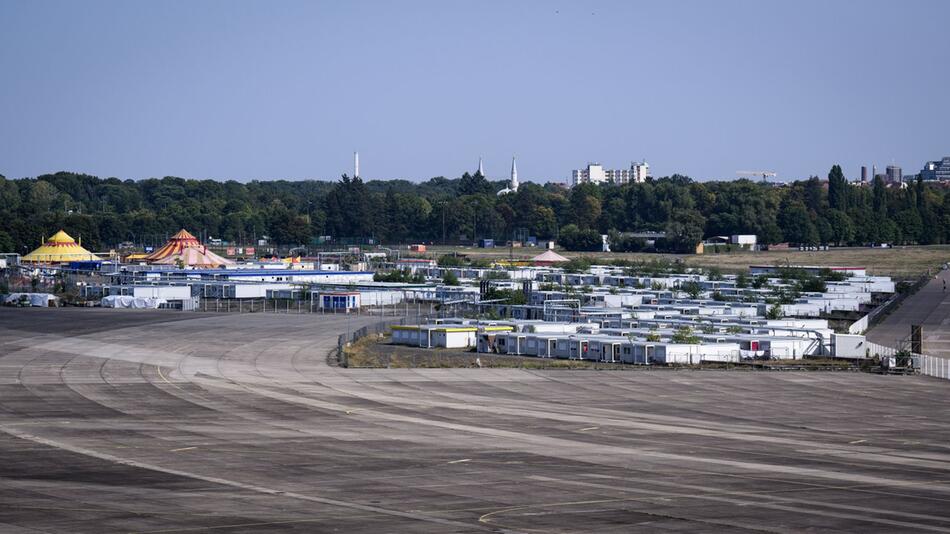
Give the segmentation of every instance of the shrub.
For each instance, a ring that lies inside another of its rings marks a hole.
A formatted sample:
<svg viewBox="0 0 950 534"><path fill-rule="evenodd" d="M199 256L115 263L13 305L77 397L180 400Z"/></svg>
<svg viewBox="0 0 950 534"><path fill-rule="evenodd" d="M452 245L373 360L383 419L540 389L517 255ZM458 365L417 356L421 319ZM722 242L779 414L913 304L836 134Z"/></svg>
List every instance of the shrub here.
<svg viewBox="0 0 950 534"><path fill-rule="evenodd" d="M592 263L590 259L585 257L571 258L568 262L563 263L561 267L567 272L575 273L580 272L586 272L590 267Z"/></svg>
<svg viewBox="0 0 950 534"><path fill-rule="evenodd" d="M748 278L745 273L739 273L736 277L735 282L736 280L736 288L744 288L748 287L749 283Z"/></svg>
<svg viewBox="0 0 950 534"><path fill-rule="evenodd" d="M784 316L780 305L778 304L774 304L769 307L766 314L766 318L771 320L780 319Z"/></svg>
<svg viewBox="0 0 950 534"><path fill-rule="evenodd" d="M465 264L464 258L465 257L451 254L447 254L439 257L437 263L439 267L459 267Z"/></svg>
<svg viewBox="0 0 950 534"><path fill-rule="evenodd" d="M694 334L692 329L689 327L681 327L674 332L671 338L673 343L688 344L695 344L700 342L700 338Z"/></svg>
<svg viewBox="0 0 950 534"><path fill-rule="evenodd" d="M688 281L681 284L679 289L682 291L687 293L693 299L697 299L702 291L702 289L699 283L695 281Z"/></svg>

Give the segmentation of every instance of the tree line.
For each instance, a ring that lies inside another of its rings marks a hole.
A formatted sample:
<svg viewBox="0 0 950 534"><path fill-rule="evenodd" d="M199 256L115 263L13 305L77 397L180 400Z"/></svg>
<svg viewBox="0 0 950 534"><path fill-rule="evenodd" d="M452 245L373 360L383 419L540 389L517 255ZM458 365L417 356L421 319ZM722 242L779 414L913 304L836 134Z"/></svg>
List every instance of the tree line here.
<svg viewBox="0 0 950 534"><path fill-rule="evenodd" d="M418 183L405 180L369 181L344 176L338 181L211 181L170 177L134 181L65 172L20 179L0 178L0 251L25 253L61 227L93 250L106 250L124 242L158 245L180 228L235 243L251 244L266 236L273 244L302 245L315 244L320 236L332 236L334 242L408 243L412 242L469 243L478 238L492 238L501 242L530 235L543 239L557 239L564 247L580 250L600 250L602 233L610 235L613 250L641 250L646 243L625 233L648 231L666 232L660 244L665 250L690 251L704 236L757 234L760 243L776 243L853 245L870 243L929 244L950 242L950 195L941 185L917 181L904 187L889 187L878 177L868 187L848 183L836 164L824 180L815 177L786 184L769 184L747 180L698 182L680 174L628 185L581 185L569 189L557 184L522 183L517 193L496 196L505 183L466 173L458 178L437 177Z"/></svg>

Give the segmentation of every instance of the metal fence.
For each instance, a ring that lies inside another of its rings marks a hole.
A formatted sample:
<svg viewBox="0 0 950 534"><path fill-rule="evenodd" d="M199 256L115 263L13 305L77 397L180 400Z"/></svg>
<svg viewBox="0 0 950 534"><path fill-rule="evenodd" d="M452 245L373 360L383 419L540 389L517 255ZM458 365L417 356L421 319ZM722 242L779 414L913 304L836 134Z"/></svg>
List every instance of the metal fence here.
<svg viewBox="0 0 950 534"><path fill-rule="evenodd" d="M406 302L390 305L367 306L348 309L321 308L316 301L293 299L267 299L263 298L237 299L200 298L193 311L206 312L231 313L274 313L297 314L349 314L359 316L394 317L403 317L413 314L417 316L432 312L434 308L431 303L413 302Z"/></svg>

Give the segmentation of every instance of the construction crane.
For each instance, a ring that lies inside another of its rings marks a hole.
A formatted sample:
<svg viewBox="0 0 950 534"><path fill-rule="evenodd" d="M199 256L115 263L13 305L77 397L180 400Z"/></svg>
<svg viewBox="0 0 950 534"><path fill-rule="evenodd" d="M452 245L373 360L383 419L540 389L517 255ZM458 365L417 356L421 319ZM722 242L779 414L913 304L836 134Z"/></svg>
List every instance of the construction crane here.
<svg viewBox="0 0 950 534"><path fill-rule="evenodd" d="M738 171L735 173L739 176L748 177L761 177L764 183L769 178L775 178L777 175L777 173L772 171Z"/></svg>

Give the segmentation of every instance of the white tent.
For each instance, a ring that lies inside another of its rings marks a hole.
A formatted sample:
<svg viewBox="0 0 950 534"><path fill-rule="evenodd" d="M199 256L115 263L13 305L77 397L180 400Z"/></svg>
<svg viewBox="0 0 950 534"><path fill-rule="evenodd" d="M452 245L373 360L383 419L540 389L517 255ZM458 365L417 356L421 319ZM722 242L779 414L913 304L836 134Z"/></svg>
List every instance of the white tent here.
<svg viewBox="0 0 950 534"><path fill-rule="evenodd" d="M162 304L168 303L166 299L158 298L151 298L116 295L110 295L101 299L101 306L105 308L145 309L156 309Z"/></svg>

